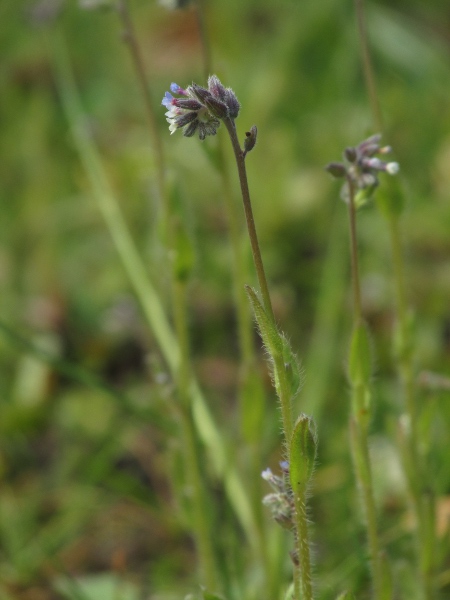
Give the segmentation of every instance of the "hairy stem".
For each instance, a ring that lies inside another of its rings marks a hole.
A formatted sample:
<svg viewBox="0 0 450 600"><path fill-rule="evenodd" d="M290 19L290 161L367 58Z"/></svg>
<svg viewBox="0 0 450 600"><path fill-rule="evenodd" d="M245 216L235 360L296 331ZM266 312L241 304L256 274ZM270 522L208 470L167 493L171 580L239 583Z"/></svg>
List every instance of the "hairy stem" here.
<svg viewBox="0 0 450 600"><path fill-rule="evenodd" d="M294 498L296 513L295 517L296 535L296 547L298 554L299 568L294 569L300 574L294 580L294 584L297 589L300 583L301 590L296 589L296 598L303 600L313 600L313 592L311 570L311 560L309 540L308 524L306 504L306 489L304 487L295 494Z"/></svg>
<svg viewBox="0 0 450 600"><path fill-rule="evenodd" d="M359 379L351 381L352 391L352 406L353 416L350 423L352 436L353 455L356 474L361 494L361 500L363 505L366 524L368 545L374 586L374 596L376 600L382 600L382 569L379 539L377 527L376 512L373 490L372 476L367 436L366 398L371 394L367 382ZM353 307L353 328L355 332L361 326L362 320L362 312L357 243L356 224L355 189L351 176L347 176L351 263L352 271Z"/></svg>
<svg viewBox="0 0 450 600"><path fill-rule="evenodd" d="M263 301L264 308L274 330L277 329L261 254L253 215L245 163L245 155L239 143L234 122L228 118L224 120L227 128L235 156L238 172L247 227L251 245L253 258ZM280 402L285 440L286 450L288 454L293 427L291 396L285 367L282 356L274 355L274 373L276 386Z"/></svg>

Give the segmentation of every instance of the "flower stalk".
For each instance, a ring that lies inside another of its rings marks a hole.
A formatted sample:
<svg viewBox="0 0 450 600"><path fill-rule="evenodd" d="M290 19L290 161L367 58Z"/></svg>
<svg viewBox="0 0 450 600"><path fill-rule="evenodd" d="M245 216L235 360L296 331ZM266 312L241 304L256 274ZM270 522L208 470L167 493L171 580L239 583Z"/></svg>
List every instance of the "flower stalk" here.
<svg viewBox="0 0 450 600"><path fill-rule="evenodd" d="M405 412L408 419L408 429L405 433L407 444L407 455L403 452L405 472L407 476L411 501L417 523L417 549L423 600L432 600L434 596L433 565L434 543L434 528L429 522L427 508L430 504L429 493L423 490L424 471L423 458L420 454L418 446L418 417L416 405L416 387L413 363L410 315L406 295L405 271L401 243L400 219L403 206L403 198L391 191L383 200L381 204L382 211L387 219L392 257L394 289L397 318L396 345L396 358L398 375L403 389ZM354 0L364 76L374 122L378 130L382 131L382 115L376 87L376 80L370 54L363 0Z"/></svg>

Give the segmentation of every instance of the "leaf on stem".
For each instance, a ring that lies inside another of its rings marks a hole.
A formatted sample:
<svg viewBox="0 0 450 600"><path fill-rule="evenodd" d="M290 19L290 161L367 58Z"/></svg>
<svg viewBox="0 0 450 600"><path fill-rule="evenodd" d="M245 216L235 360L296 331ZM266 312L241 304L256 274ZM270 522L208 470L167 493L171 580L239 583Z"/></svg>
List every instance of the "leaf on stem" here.
<svg viewBox="0 0 450 600"><path fill-rule="evenodd" d="M317 450L317 438L314 421L309 416L302 414L297 420L292 435L290 445L289 468L291 487L295 494L304 491L312 476Z"/></svg>
<svg viewBox="0 0 450 600"><path fill-rule="evenodd" d="M276 327L267 314L259 298L255 289L249 286L246 286L246 292L252 306L262 340L267 351L273 360L283 355L283 348L282 339Z"/></svg>

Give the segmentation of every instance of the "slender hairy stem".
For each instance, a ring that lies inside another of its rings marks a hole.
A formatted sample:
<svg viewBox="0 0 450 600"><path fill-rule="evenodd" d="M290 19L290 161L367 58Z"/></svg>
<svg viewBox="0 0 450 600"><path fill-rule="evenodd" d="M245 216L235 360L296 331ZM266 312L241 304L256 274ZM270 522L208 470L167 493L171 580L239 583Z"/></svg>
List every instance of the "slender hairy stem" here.
<svg viewBox="0 0 450 600"><path fill-rule="evenodd" d="M351 381L352 389L352 405L353 415L350 423L352 438L353 455L356 474L360 489L366 522L368 545L372 570L374 589L374 596L376 600L381 600L383 575L380 554L380 547L377 527L376 512L373 490L372 476L367 437L366 404L366 399L371 394L366 378L358 376ZM347 175L351 263L352 267L353 309L353 327L354 333L362 326L362 313L357 244L355 194L354 185L351 177Z"/></svg>
<svg viewBox="0 0 450 600"><path fill-rule="evenodd" d="M350 176L347 176L348 192L349 196L348 207L350 238L350 248L351 264L352 280L353 302L353 308L354 322L357 327L362 318L362 313L361 296L359 276L358 255L356 228L356 209L354 199L355 192L354 188L354 184Z"/></svg>
<svg viewBox="0 0 450 600"><path fill-rule="evenodd" d="M296 545L298 553L298 557L300 568L296 568L297 575L294 579L295 589L300 584L301 590L296 589L296 598L303 600L313 600L313 592L311 570L311 560L309 540L308 523L306 508L306 499L307 501L306 487L295 493L294 499L296 511Z"/></svg>
<svg viewBox="0 0 450 600"><path fill-rule="evenodd" d="M244 392L244 388L255 367L255 359L251 313L245 291L246 275L246 264L242 242L242 235L236 201L232 192L228 162L224 147L224 140L223 136L217 136L218 167L228 222L232 259L233 282L241 363L240 378L240 388L241 416L255 409L255 403L264 401L263 393L260 398L252 397L252 407L245 406L246 399ZM208 33L206 7L206 0L196 0L196 13L202 52L204 76L206 81L212 72L212 66L211 47ZM259 450L258 455L254 457L259 469ZM262 414L262 410L257 411Z"/></svg>
<svg viewBox="0 0 450 600"><path fill-rule="evenodd" d="M363 69L367 90L369 95L369 99L374 120L374 125L378 131L382 131L382 116L378 99L369 49L366 25L364 13L363 0L354 0L361 51Z"/></svg>
<svg viewBox="0 0 450 600"><path fill-rule="evenodd" d="M254 220L246 171L245 160L245 156L240 146L234 122L229 117L223 121L227 128L230 138L235 156L241 189L245 214L255 267L265 310L272 323L275 324L275 320L266 277L261 254Z"/></svg>
<svg viewBox="0 0 450 600"><path fill-rule="evenodd" d="M274 329L276 329L276 324L266 278L255 225L248 184L245 162L245 155L240 146L234 122L228 118L224 120L228 131L234 152L237 166L247 227L250 239L253 257L265 311ZM291 396L283 356L274 355L274 375L281 408L286 450L288 454L293 427Z"/></svg>
<svg viewBox="0 0 450 600"><path fill-rule="evenodd" d="M356 417L352 417L350 423L353 457L358 484L361 491L361 497L366 524L368 546L374 589L374 598L377 600L383 600L382 591L382 567L380 557L380 548L375 505L373 491L372 477L370 459L368 450L367 433L364 426L361 426ZM354 389L353 394L365 394L365 389Z"/></svg>

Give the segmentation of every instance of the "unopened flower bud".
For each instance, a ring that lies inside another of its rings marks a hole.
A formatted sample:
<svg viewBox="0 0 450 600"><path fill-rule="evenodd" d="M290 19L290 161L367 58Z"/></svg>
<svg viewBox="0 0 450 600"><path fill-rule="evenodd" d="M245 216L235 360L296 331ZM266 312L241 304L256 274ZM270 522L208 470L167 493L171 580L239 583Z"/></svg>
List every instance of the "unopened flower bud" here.
<svg viewBox="0 0 450 600"><path fill-rule="evenodd" d="M225 119L228 115L228 108L226 104L213 96L206 97L204 102L210 113L216 117L220 119Z"/></svg>
<svg viewBox="0 0 450 600"><path fill-rule="evenodd" d="M350 163L354 163L356 161L357 157L357 152L355 148L353 147L349 147L344 150L345 157Z"/></svg>
<svg viewBox="0 0 450 600"><path fill-rule="evenodd" d="M341 163L333 162L328 164L325 168L325 170L329 172L333 177L337 178L341 178L346 177L347 173L347 171L346 166Z"/></svg>
<svg viewBox="0 0 450 600"><path fill-rule="evenodd" d="M240 104L236 96L231 88L226 88L225 104L227 104L229 111L229 116L234 119L238 116L240 108Z"/></svg>
<svg viewBox="0 0 450 600"><path fill-rule="evenodd" d="M195 83L192 83L192 85L188 87L188 92L193 96L198 99L199 103L205 104L206 99L211 97L211 95L209 91Z"/></svg>
<svg viewBox="0 0 450 600"><path fill-rule="evenodd" d="M225 88L216 75L211 75L208 80L208 89L212 95L220 100L225 101L226 97L226 90Z"/></svg>
<svg viewBox="0 0 450 600"><path fill-rule="evenodd" d="M257 137L257 129L256 125L255 125L251 127L250 131L246 132L246 137L244 141L244 153L246 154L251 151L254 147L256 143Z"/></svg>

